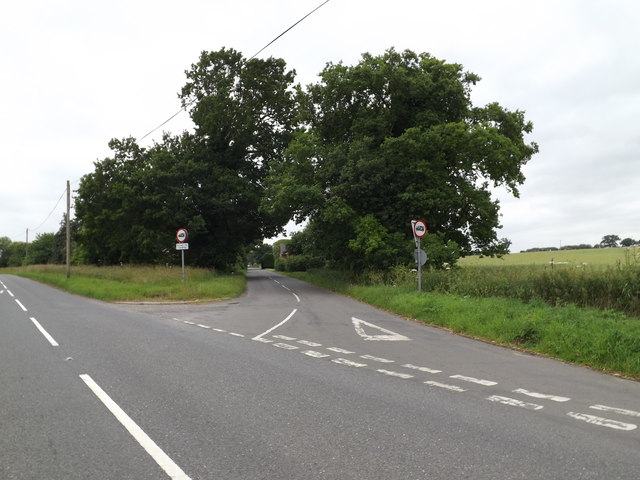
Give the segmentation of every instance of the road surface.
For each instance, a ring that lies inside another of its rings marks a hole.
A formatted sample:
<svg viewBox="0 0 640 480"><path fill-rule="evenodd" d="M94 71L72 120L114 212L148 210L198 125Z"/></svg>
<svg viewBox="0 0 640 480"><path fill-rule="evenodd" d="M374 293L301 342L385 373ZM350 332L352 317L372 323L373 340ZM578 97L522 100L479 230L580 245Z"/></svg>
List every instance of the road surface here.
<svg viewBox="0 0 640 480"><path fill-rule="evenodd" d="M249 270L248 293L230 302L195 305L114 305L74 296L19 277L0 275L0 476L4 479L446 479L637 479L640 466L640 383L453 335L445 331L421 325L273 272Z"/></svg>

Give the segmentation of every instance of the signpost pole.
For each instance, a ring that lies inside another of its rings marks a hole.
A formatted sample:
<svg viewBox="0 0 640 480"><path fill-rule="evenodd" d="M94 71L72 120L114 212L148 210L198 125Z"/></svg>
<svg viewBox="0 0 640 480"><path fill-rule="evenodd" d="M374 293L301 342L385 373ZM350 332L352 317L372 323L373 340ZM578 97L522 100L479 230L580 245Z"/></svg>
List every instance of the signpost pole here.
<svg viewBox="0 0 640 480"><path fill-rule="evenodd" d="M184 287L185 285L185 251L183 250L181 250L182 266L182 283Z"/></svg>
<svg viewBox="0 0 640 480"><path fill-rule="evenodd" d="M418 293L421 293L422 287L422 270L421 268L422 264L420 256L420 238L418 235L417 240L417 245L418 259L417 263L418 273Z"/></svg>

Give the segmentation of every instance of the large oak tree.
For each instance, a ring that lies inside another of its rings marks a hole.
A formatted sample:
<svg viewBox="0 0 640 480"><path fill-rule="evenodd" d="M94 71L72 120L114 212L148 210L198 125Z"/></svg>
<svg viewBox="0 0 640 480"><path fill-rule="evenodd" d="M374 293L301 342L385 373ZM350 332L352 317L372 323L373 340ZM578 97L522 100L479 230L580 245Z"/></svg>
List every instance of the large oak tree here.
<svg viewBox="0 0 640 480"><path fill-rule="evenodd" d="M518 197L518 187L524 180L522 167L538 149L535 143L527 143L524 137L533 130L521 111L510 111L495 103L480 107L473 106L469 93L480 77L464 71L462 66L439 60L425 53L399 52L392 49L379 56L365 54L356 66L329 63L320 75L320 80L299 96L301 125L287 151L285 161L278 165L269 179L268 209L289 211L298 221L308 220L309 253L319 254L339 265L357 267L382 266L405 261L410 258L411 219L422 218L428 223L432 242L458 246L462 253L478 251L490 254L504 252L509 242L498 239L499 203L492 198L490 187L502 185Z"/></svg>

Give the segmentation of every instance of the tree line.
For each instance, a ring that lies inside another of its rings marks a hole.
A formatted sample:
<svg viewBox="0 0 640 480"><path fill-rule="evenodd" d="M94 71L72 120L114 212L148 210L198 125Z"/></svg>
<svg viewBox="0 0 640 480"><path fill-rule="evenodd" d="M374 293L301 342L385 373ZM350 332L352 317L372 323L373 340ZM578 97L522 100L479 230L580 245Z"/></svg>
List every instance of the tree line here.
<svg viewBox="0 0 640 480"><path fill-rule="evenodd" d="M490 187L505 186L515 197L525 178L521 169L538 150L537 144L524 140L533 127L520 110L511 111L495 103L474 107L469 94L481 77L430 55L391 49L378 56L364 54L355 66L328 62L316 83L304 87L295 83L295 74L282 59L245 59L239 51L224 49L203 53L186 73L187 80L178 97L195 125L194 131L174 135L167 133L149 148L141 147L134 138L114 139L109 143L113 155L94 164L94 171L82 177L75 197L74 258L79 262L103 265L122 263L163 263L176 261L175 230L185 227L189 232L188 264L224 269L245 261L248 250L279 233L291 219L307 226L295 236L293 246L300 253L346 269L380 268L413 261L412 219L425 219L429 232L423 243L427 250L451 258L475 252L486 254L508 253L509 240L498 238L499 202L491 198Z"/></svg>
<svg viewBox="0 0 640 480"><path fill-rule="evenodd" d="M593 244L589 244L567 245L559 247L536 247L521 251L524 253L531 252L567 250L589 249L596 248L609 248L628 247L640 245L640 240L635 240L629 237L622 239L617 235L605 235L599 243Z"/></svg>

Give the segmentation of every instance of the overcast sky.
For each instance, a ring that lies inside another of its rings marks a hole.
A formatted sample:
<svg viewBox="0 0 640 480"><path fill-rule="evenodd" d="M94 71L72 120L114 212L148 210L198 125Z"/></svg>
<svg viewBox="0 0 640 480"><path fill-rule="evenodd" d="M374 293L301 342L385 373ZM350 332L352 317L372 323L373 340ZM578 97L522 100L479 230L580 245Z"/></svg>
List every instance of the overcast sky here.
<svg viewBox="0 0 640 480"><path fill-rule="evenodd" d="M540 151L523 170L527 177L518 200L501 191L495 193L501 204L503 230L498 235L513 240L512 252L533 247L598 243L607 234L640 239L640 28L640 2L633 0L535 0L453 0L442 2L423 0L332 0L259 55L283 58L303 85L312 83L328 61L356 64L363 52L380 54L391 47L429 53L483 77L472 92L474 105L496 101L510 110L522 109L535 128L527 140L539 143ZM104 3L81 0L21 0L3 4L0 20L0 235L24 242L27 228L32 241L36 234L57 231L66 207L64 195L67 179L77 189L80 177L93 171L95 161L110 155L108 140L132 136L139 139L180 109L177 94L185 82L184 71L196 62L201 51L232 47L249 57L324 0L182 0L112 0ZM163 130L176 134L192 126L184 112L140 143L145 146L160 138Z"/></svg>

